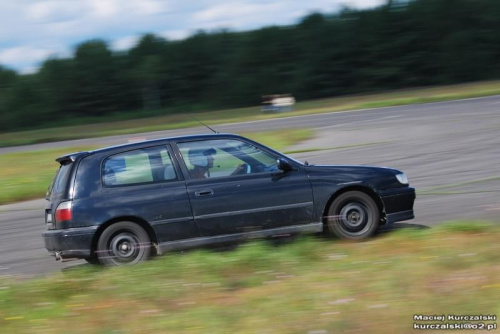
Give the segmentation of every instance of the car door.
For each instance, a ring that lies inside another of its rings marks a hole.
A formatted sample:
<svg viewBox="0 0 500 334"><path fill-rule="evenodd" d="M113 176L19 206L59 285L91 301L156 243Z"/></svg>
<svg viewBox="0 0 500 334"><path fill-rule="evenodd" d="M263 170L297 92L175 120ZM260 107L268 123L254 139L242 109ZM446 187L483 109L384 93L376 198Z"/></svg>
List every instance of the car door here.
<svg viewBox="0 0 500 334"><path fill-rule="evenodd" d="M201 236L212 236L220 234L230 234L277 228L292 225L306 224L311 222L313 213L313 198L311 185L304 170L300 168L286 173L277 168L277 156L263 148L240 139L230 138L188 141L177 143L177 152L186 181L187 191L191 204L196 225Z"/></svg>
<svg viewBox="0 0 500 334"><path fill-rule="evenodd" d="M114 154L105 158L102 165L102 178L103 186L99 194L92 196L93 206L99 209L92 212L101 212L104 221L120 217L139 217L149 223L155 231L159 242L163 242L198 237L198 233L193 218L184 180L172 156L169 145L139 148Z"/></svg>

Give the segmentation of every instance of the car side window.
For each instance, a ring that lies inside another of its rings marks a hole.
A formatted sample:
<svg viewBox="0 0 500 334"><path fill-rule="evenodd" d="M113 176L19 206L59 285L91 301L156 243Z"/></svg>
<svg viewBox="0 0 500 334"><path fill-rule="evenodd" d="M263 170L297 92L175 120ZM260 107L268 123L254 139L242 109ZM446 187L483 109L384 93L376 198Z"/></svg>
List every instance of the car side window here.
<svg viewBox="0 0 500 334"><path fill-rule="evenodd" d="M104 185L109 186L116 186L149 183L169 181L178 179L172 164L172 160L168 151L164 146L140 149L118 154L107 158L103 166L103 171L102 175Z"/></svg>
<svg viewBox="0 0 500 334"><path fill-rule="evenodd" d="M201 179L260 173L278 170L275 157L255 146L242 141L231 139L222 139L218 140L208 140L179 143L178 146L191 179Z"/></svg>

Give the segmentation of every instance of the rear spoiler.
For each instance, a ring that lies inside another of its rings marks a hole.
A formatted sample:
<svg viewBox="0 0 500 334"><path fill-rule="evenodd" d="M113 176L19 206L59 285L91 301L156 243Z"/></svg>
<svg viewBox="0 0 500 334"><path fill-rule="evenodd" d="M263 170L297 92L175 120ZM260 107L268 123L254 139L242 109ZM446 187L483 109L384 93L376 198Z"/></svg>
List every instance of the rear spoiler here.
<svg viewBox="0 0 500 334"><path fill-rule="evenodd" d="M65 165L76 161L78 158L89 155L91 153L87 152L74 152L76 153L72 153L62 156L59 157L55 160L58 162L62 165Z"/></svg>
<svg viewBox="0 0 500 334"><path fill-rule="evenodd" d="M65 166L70 164L74 162L78 159L87 156L91 154L90 152L74 152L76 153L72 153L58 157L58 158L54 160L61 164L61 166ZM59 169L56 174L52 182L49 186L46 192L45 197L46 200L50 200L50 197L52 190L60 169Z"/></svg>

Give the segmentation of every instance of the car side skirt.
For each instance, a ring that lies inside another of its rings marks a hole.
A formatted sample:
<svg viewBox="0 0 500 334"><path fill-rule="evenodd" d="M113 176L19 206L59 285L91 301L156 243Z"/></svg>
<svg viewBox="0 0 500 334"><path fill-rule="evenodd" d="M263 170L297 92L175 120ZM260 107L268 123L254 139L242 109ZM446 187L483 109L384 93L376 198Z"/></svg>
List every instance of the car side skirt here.
<svg viewBox="0 0 500 334"><path fill-rule="evenodd" d="M157 249L159 254L170 251L194 248L217 244L228 243L245 240L269 237L281 236L290 234L305 233L314 233L323 232L323 225L322 221L317 223L313 223L302 225L298 225L248 232L224 235L189 239L165 242L159 244Z"/></svg>

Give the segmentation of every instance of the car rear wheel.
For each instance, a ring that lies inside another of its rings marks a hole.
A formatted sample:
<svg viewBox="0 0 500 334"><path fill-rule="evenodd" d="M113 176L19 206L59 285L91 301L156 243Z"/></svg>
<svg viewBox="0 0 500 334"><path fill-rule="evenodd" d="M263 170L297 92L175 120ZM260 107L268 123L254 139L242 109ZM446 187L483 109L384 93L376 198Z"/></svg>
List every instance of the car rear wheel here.
<svg viewBox="0 0 500 334"><path fill-rule="evenodd" d="M146 231L140 226L132 222L118 222L106 228L98 240L97 249L97 258L101 264L109 266L115 266L132 265L148 259L151 253L151 241Z"/></svg>
<svg viewBox="0 0 500 334"><path fill-rule="evenodd" d="M373 235L379 226L380 217L380 213L377 205L371 197L363 192L355 191L349 191L336 198L329 207L327 221L328 231L338 237L344 239L358 240L367 238Z"/></svg>

